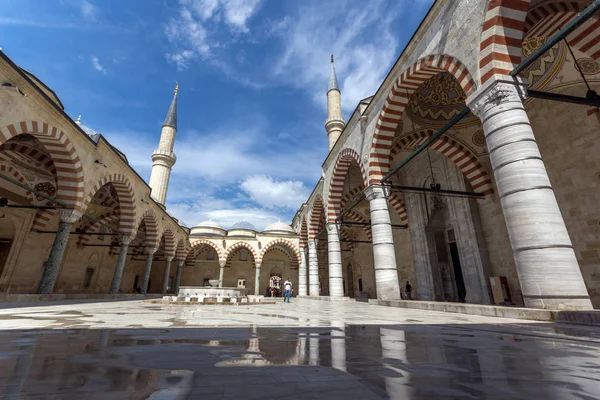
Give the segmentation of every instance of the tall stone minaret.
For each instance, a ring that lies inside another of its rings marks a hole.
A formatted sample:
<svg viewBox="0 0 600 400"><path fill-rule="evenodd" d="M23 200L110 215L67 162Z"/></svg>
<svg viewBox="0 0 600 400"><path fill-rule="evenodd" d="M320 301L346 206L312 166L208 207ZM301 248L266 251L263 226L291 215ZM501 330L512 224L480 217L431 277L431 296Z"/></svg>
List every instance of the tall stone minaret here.
<svg viewBox="0 0 600 400"><path fill-rule="evenodd" d="M325 122L325 128L328 134L329 150L330 152L345 126L345 122L342 116L341 105L341 93L338 84L334 64L334 56L331 54L331 71L327 94L327 106L328 116Z"/></svg>
<svg viewBox="0 0 600 400"><path fill-rule="evenodd" d="M174 144L177 131L177 105L178 85L175 87L174 96L164 123L162 127L160 140L158 148L153 152L152 157L153 165L149 184L152 190L151 195L158 203L164 207L166 199L171 170L176 161L176 157L173 151Z"/></svg>

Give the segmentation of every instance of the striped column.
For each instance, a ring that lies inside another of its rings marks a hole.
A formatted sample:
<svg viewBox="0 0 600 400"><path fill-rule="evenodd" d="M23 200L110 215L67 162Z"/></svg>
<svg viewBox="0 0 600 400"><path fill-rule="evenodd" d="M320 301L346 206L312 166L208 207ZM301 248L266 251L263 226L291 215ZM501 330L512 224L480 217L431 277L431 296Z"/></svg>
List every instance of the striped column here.
<svg viewBox="0 0 600 400"><path fill-rule="evenodd" d="M112 280L109 291L109 294L117 294L119 291L126 260L128 249L130 243L134 236L120 236L120 250Z"/></svg>
<svg viewBox="0 0 600 400"><path fill-rule="evenodd" d="M342 265L341 249L339 235L339 226L334 223L327 224L328 242L329 291L330 297L339 298L344 296Z"/></svg>
<svg viewBox="0 0 600 400"><path fill-rule="evenodd" d="M260 263L256 263L255 282L255 295L260 295L260 286L259 288L260 282L260 277L261 265Z"/></svg>
<svg viewBox="0 0 600 400"><path fill-rule="evenodd" d="M307 296L307 273L306 252L306 248L300 248L300 256L301 258L299 268L299 277L298 292L298 296Z"/></svg>
<svg viewBox="0 0 600 400"><path fill-rule="evenodd" d="M308 243L309 251L309 296L319 296L319 271L317 249L317 244L315 239L309 239Z"/></svg>
<svg viewBox="0 0 600 400"><path fill-rule="evenodd" d="M370 210L372 234L374 265L377 295L377 299L382 300L396 300L400 299L400 293L392 229L387 199L389 192L389 188L379 185L371 185L364 191L369 202Z"/></svg>
<svg viewBox="0 0 600 400"><path fill-rule="evenodd" d="M72 224L79 218L79 214L71 210L58 210L58 215L60 220L56 236L48 259L45 266L38 288L38 294L51 294L55 285L61 267L64 259L65 251L70 234Z"/></svg>
<svg viewBox="0 0 600 400"><path fill-rule="evenodd" d="M522 101L527 91L521 83L508 75L488 82L467 99L467 103L482 122L491 163L517 269L525 306L546 309L592 309L592 305L564 222Z"/></svg>
<svg viewBox="0 0 600 400"><path fill-rule="evenodd" d="M162 294L167 294L169 276L170 274L171 264L174 257L175 256L167 256L166 259L166 263L163 278L162 290Z"/></svg>
<svg viewBox="0 0 600 400"><path fill-rule="evenodd" d="M143 280L141 291L142 294L146 294L148 292L148 288L153 259L153 255L158 250L155 248L146 248L147 257Z"/></svg>

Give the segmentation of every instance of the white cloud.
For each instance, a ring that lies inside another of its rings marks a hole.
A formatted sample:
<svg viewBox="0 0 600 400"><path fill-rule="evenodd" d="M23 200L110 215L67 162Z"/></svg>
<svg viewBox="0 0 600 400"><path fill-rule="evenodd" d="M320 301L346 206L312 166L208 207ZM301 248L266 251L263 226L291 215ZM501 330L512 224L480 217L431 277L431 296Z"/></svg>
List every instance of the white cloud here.
<svg viewBox="0 0 600 400"><path fill-rule="evenodd" d="M93 4L90 1L86 0L80 0L75 4L78 4L81 14L83 18L84 19L91 22L96 20L99 12L99 9Z"/></svg>
<svg viewBox="0 0 600 400"><path fill-rule="evenodd" d="M102 73L106 74L107 72L105 68L100 64L99 59L97 56L92 56L91 59L92 65L96 71L102 72Z"/></svg>
<svg viewBox="0 0 600 400"><path fill-rule="evenodd" d="M283 208L295 209L306 200L311 191L300 181L276 181L271 176L263 175L254 175L248 177L241 183L240 187L249 194L251 199L262 206L268 209Z"/></svg>

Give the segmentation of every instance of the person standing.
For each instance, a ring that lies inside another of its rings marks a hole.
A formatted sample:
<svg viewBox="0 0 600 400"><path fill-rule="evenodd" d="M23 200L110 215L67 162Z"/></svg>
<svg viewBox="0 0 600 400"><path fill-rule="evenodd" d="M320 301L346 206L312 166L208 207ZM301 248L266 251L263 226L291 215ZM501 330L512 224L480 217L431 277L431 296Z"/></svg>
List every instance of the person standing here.
<svg viewBox="0 0 600 400"><path fill-rule="evenodd" d="M289 303L290 303L291 292L292 288L292 284L289 278L287 278L287 279L284 283L284 301L285 303L287 299L288 304Z"/></svg>
<svg viewBox="0 0 600 400"><path fill-rule="evenodd" d="M408 300L412 300L412 287L409 282L410 281L407 281L405 286L406 296Z"/></svg>

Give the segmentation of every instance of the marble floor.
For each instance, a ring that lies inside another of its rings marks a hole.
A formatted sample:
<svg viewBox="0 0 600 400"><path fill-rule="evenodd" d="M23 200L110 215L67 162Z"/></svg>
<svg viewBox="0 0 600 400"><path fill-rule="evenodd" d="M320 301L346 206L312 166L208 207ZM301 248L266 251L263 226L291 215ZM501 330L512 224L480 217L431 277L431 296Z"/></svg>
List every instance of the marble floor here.
<svg viewBox="0 0 600 400"><path fill-rule="evenodd" d="M279 303L257 306L164 306L136 301L84 301L40 304L0 305L0 399L301 399L534 399L555 400L600 398L600 328L553 324L376 306L363 303L296 299L290 304Z"/></svg>

